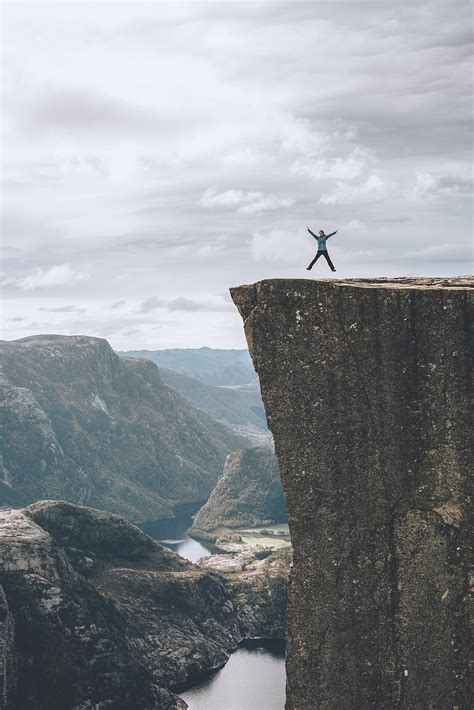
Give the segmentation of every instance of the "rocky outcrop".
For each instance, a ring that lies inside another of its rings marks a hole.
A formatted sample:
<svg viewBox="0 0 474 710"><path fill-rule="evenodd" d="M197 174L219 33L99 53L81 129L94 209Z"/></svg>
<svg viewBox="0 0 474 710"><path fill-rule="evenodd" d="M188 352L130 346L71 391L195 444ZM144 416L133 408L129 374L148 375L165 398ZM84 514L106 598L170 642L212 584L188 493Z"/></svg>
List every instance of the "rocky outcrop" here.
<svg viewBox="0 0 474 710"><path fill-rule="evenodd" d="M259 526L285 522L287 518L277 458L270 447L252 447L233 452L227 459L222 476L220 477L207 502L196 514L190 533L198 537L203 533L209 533L224 528L237 528L245 526Z"/></svg>
<svg viewBox="0 0 474 710"><path fill-rule="evenodd" d="M0 705L11 710L81 710L92 708L162 710L187 707L170 689L199 677L229 660L229 652L245 638L264 635L284 624L284 609L279 603L282 594L280 565L253 571L256 581L244 594L250 572L241 573L247 578L240 583L234 574L231 583L225 575L190 563L162 547L123 518L104 512L56 501L43 501L22 510L4 509L0 512L0 687Z"/></svg>
<svg viewBox="0 0 474 710"><path fill-rule="evenodd" d="M198 561L201 567L224 574L232 591L232 596L237 608L242 629L246 638L285 639L288 595L288 576L292 558L292 551L290 546L271 552L242 546L242 551L232 555L214 555Z"/></svg>
<svg viewBox="0 0 474 710"><path fill-rule="evenodd" d="M74 570L64 551L45 530L34 521L28 511L8 510L0 512L0 582L2 605L0 628L2 647L2 707L9 709L61 710L92 707L103 708L110 706L122 710L137 706L149 709L184 707L179 699L155 685L151 673L136 660L126 635L127 619L114 603L101 594Z"/></svg>
<svg viewBox="0 0 474 710"><path fill-rule="evenodd" d="M334 280L272 280L232 289L231 294L243 317L247 340L259 378L269 426L273 434L285 492L294 557L290 581L287 640L287 706L289 710L383 708L418 710L468 707L466 598L467 594L467 527L469 452L468 384L469 338L468 328L473 279L419 279Z"/></svg>
<svg viewBox="0 0 474 710"><path fill-rule="evenodd" d="M0 343L0 433L3 443L0 461L0 505L23 506L46 497L63 499L120 513L134 521L141 522L172 516L172 509L178 503L200 503L207 498L215 483L228 453L249 442L201 411L196 410L174 390L163 383L156 366L149 361L119 358L104 339L80 336L41 335Z"/></svg>

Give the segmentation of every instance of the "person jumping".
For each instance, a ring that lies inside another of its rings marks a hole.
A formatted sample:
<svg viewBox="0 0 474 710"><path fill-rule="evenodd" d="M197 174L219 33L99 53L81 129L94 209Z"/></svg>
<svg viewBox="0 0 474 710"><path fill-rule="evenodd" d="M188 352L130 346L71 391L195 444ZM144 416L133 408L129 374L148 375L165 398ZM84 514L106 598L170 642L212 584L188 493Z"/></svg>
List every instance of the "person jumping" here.
<svg viewBox="0 0 474 710"><path fill-rule="evenodd" d="M325 234L324 230L319 230L319 237L315 234L307 227L308 232L315 238L318 244L318 250L316 255L307 268L307 270L311 270L316 261L322 256L324 256L332 272L335 272L336 270L329 256L326 245L326 241L337 233L337 230L333 232L328 235Z"/></svg>

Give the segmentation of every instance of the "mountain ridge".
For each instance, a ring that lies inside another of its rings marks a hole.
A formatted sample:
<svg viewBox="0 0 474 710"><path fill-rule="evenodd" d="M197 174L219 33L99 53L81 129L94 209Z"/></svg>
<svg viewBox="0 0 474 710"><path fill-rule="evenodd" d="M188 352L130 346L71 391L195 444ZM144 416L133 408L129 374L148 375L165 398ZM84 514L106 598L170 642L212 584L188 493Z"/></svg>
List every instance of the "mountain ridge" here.
<svg viewBox="0 0 474 710"><path fill-rule="evenodd" d="M246 385L220 386L212 385L202 382L188 374L158 366L160 374L165 384L175 389L193 404L196 408L201 409L228 426L244 434L252 434L261 436L268 433L265 417L265 413L258 385L258 380Z"/></svg>
<svg viewBox="0 0 474 710"><path fill-rule="evenodd" d="M205 384L218 386L235 385L244 385L250 383L256 376L248 351L235 349L226 350L207 347L200 348L178 348L159 350L140 350L118 351L120 356L142 358L150 360L159 366L192 376Z"/></svg>
<svg viewBox="0 0 474 710"><path fill-rule="evenodd" d="M203 412L195 409L177 392L163 383L157 367L150 361L120 358L105 339L88 336L43 334L0 343L0 427L4 442L2 458L0 462L0 505L25 505L46 497L59 498L110 510L140 522L171 516L174 505L205 500L221 472L226 455L248 441Z"/></svg>

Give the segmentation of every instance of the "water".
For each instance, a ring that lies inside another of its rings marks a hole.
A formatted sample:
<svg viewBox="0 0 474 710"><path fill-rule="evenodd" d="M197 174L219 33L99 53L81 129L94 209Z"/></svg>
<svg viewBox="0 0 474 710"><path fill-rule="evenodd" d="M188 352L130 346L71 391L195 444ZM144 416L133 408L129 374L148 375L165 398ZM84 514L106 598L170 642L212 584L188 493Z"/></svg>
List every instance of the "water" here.
<svg viewBox="0 0 474 710"><path fill-rule="evenodd" d="M188 703L190 710L284 710L286 681L284 660L285 654L285 642L277 640L244 641L232 655L226 665L192 687L182 691L178 690L178 694ZM145 532L182 556L195 563L199 558L209 556L214 553L213 545L192 539L186 532L192 524L192 516L197 511L197 506L186 506L175 512L175 518L140 525Z"/></svg>
<svg viewBox="0 0 474 710"><path fill-rule="evenodd" d="M184 539L176 540L162 540L161 543L184 558L192 562L197 562L200 558L210 556L212 553L204 544L186 535Z"/></svg>
<svg viewBox="0 0 474 710"><path fill-rule="evenodd" d="M244 642L232 655L224 667L188 690L178 693L189 705L190 710L284 710L285 702L285 669L284 665L285 645L283 641L266 640Z"/></svg>
<svg viewBox="0 0 474 710"><path fill-rule="evenodd" d="M209 556L213 553L213 546L209 543L205 543L195 540L185 532L191 527L193 520L192 516L200 506L192 505L194 506L184 506L175 512L175 518L156 521L148 523L143 523L140 527L143 531L158 541L164 546L172 550L184 558L194 563L201 558Z"/></svg>

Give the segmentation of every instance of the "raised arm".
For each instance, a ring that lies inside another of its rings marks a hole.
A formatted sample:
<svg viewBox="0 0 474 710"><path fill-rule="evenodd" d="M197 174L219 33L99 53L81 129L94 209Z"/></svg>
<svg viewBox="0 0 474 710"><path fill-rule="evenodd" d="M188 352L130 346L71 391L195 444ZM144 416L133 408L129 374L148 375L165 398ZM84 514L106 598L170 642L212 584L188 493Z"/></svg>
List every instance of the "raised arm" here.
<svg viewBox="0 0 474 710"><path fill-rule="evenodd" d="M335 231L331 233L328 235L326 235L326 239L333 236L337 233L338 230L335 230Z"/></svg>
<svg viewBox="0 0 474 710"><path fill-rule="evenodd" d="M317 235L314 234L309 228L310 227L307 227L307 231L316 239L318 238Z"/></svg>

